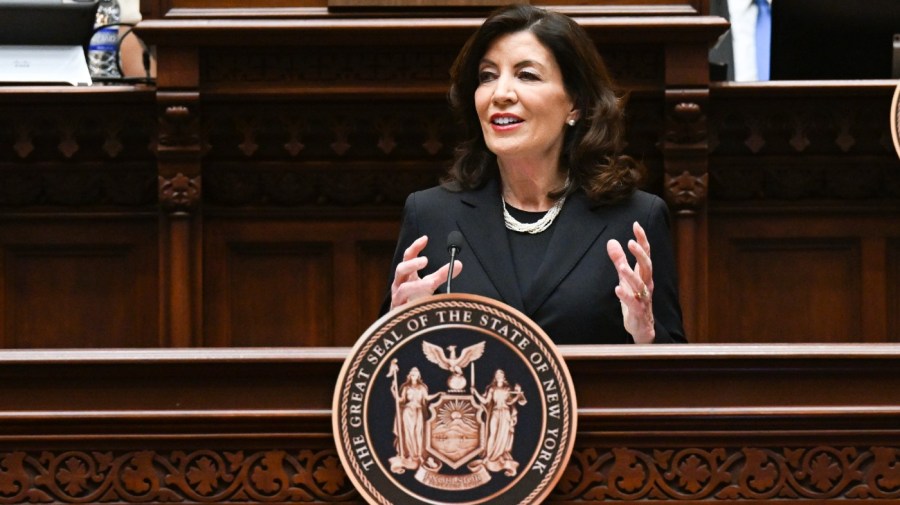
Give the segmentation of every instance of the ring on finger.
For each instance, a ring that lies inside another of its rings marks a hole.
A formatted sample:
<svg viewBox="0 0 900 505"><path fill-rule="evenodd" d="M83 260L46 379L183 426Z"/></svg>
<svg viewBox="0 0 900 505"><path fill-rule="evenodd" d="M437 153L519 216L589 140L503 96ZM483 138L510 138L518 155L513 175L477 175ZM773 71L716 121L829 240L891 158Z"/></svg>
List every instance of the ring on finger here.
<svg viewBox="0 0 900 505"><path fill-rule="evenodd" d="M640 291L641 292L636 292L634 295L637 300L641 300L649 297L649 293L648 289L646 285L644 285Z"/></svg>

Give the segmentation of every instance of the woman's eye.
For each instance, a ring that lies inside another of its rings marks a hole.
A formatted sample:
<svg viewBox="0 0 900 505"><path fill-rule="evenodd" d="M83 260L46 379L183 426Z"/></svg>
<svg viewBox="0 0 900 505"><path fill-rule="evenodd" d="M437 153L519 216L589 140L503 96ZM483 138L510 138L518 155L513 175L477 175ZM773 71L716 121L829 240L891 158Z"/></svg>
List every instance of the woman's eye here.
<svg viewBox="0 0 900 505"><path fill-rule="evenodd" d="M493 72L485 71L480 71L478 75L478 82L480 83L484 83L489 81L495 78L495 74Z"/></svg>
<svg viewBox="0 0 900 505"><path fill-rule="evenodd" d="M536 73L528 71L521 71L519 74L519 78L523 80L530 81L538 81L541 79L540 78Z"/></svg>

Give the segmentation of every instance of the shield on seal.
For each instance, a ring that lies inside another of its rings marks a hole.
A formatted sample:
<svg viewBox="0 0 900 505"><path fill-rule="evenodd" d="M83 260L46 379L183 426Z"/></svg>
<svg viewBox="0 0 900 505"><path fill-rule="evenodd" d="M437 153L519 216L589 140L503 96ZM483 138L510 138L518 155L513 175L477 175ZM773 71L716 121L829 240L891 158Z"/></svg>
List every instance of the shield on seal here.
<svg viewBox="0 0 900 505"><path fill-rule="evenodd" d="M428 452L453 469L457 469L479 454L484 445L486 431L482 413L484 409L471 395L443 394L439 401L432 403L429 407L431 415L426 425L426 448Z"/></svg>

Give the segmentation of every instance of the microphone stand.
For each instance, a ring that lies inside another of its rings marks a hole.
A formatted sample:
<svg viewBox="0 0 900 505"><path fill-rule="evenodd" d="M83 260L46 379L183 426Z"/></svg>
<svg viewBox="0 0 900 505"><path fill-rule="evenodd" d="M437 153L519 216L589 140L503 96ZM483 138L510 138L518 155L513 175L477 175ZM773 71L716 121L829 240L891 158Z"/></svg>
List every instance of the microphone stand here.
<svg viewBox="0 0 900 505"><path fill-rule="evenodd" d="M449 249L450 249L450 267L448 273L447 283L446 288L446 293L449 294L451 293L451 282L453 277L453 273L455 262L456 256L459 250L459 247L455 245L451 245Z"/></svg>

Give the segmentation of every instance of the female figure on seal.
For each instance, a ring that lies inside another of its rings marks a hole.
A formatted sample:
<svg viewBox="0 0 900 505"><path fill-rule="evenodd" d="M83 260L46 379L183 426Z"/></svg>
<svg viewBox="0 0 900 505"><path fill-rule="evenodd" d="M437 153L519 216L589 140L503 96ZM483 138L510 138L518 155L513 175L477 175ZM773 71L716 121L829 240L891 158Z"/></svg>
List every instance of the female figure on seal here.
<svg viewBox="0 0 900 505"><path fill-rule="evenodd" d="M495 372L494 379L482 395L472 386L471 391L478 401L484 405L487 411L487 420L488 436L482 463L488 470L494 472L503 471L508 476L515 476L519 463L513 459L511 453L517 421L517 411L515 405L525 405L526 401L519 385L511 388L507 381L503 370L499 369Z"/></svg>
<svg viewBox="0 0 900 505"><path fill-rule="evenodd" d="M420 371L414 366L409 372L405 381L398 389L395 381L391 385L391 392L398 406L397 418L395 422L395 432L398 456L390 459L391 469L396 473L403 473L404 469L416 469L424 462L425 411L428 402L438 394L429 395L427 385L422 381Z"/></svg>

